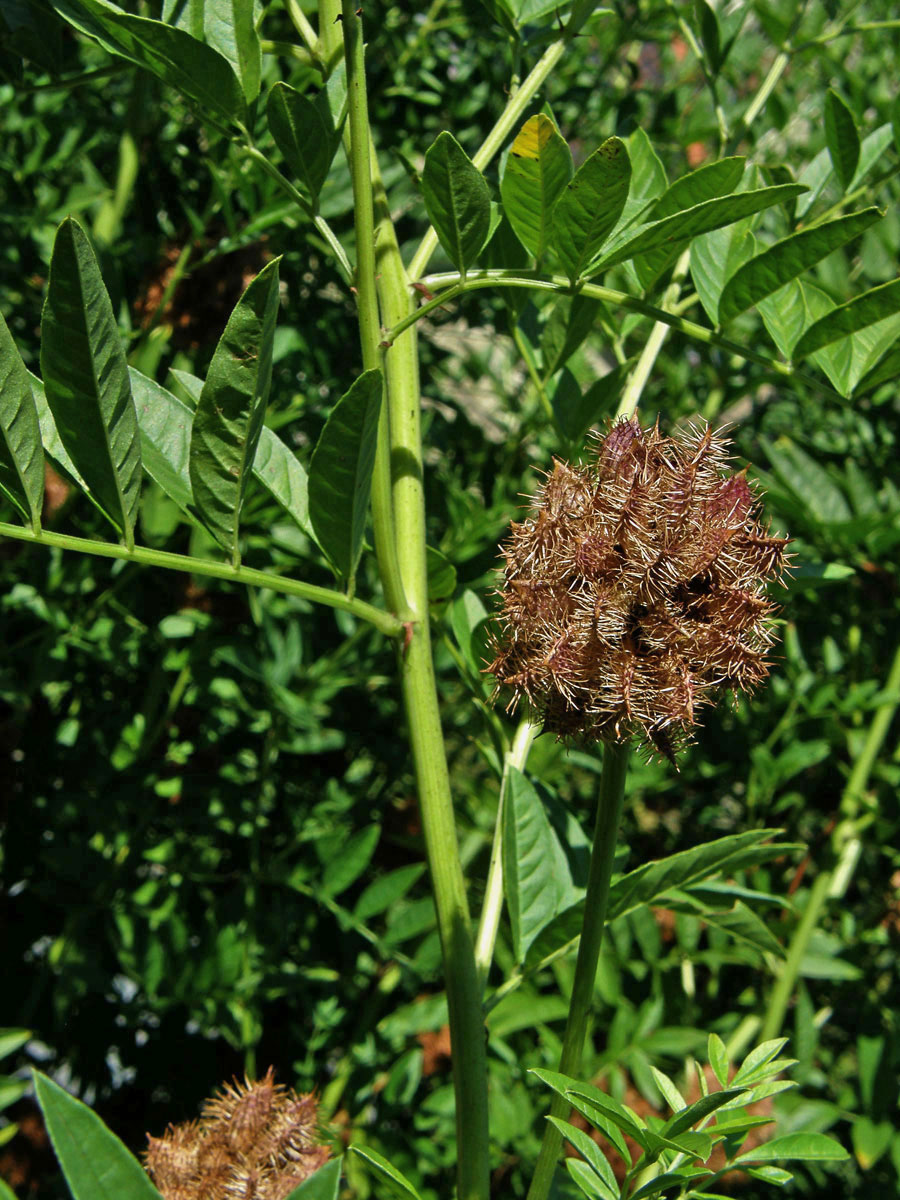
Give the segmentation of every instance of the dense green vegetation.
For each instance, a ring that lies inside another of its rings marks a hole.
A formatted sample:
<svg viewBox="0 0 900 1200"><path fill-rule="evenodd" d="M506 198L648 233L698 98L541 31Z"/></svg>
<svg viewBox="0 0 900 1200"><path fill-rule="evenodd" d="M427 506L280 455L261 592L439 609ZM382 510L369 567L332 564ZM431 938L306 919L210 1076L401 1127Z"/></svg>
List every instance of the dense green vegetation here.
<svg viewBox="0 0 900 1200"><path fill-rule="evenodd" d="M782 186L781 202L623 258L591 281L638 303L491 286L451 298L418 323L432 626L437 683L470 909L481 910L504 754L516 730L481 673L501 540L555 457L584 459L587 430L613 417L629 394L644 424L675 431L697 417L729 430L739 467L751 462L773 527L795 539L772 678L753 696L709 710L678 765L632 758L616 871L749 830L780 829L785 852L615 917L601 951L583 1077L642 1112L666 1111L654 1067L681 1081L688 1057L705 1062L709 1033L720 1035L735 1062L764 1039L788 1036L796 1088L773 1099L778 1134L829 1131L851 1152L847 1161L798 1165L792 1194L814 1197L900 1194L899 760L894 717L900 694L897 548L900 541L898 296L900 119L896 22L876 3L763 0L720 6L618 0L588 19L484 169L492 203L503 200L507 149L528 116L551 116L579 166L609 137L622 139L631 160L631 217L666 192L654 220L730 194ZM393 642L358 616L277 591L0 537L0 741L7 956L0 1024L32 1031L2 1064L19 1079L34 1064L89 1102L135 1153L170 1121L190 1119L218 1081L269 1067L298 1090L316 1089L335 1144L366 1143L389 1158L427 1199L451 1196L457 1156L442 961ZM79 0L25 0L0 7L0 309L25 366L42 377L40 324L58 225L73 216L91 237L129 364L192 408L232 309L254 275L281 257L267 422L307 469L330 413L365 368L354 295L326 237L259 154L310 194L267 113L266 94L280 80L312 99L335 72L334 37L304 45L304 21L323 31L332 5L262 4L261 94L238 137L222 116L88 36ZM369 113L392 218L407 266L434 216L423 155L446 130L472 158L568 17L569 5L434 0L431 6L364 6ZM493 1194L526 1196L551 1096L529 1069L557 1070L576 958L570 950L505 994L487 1016ZM602 754L541 736L530 749L526 773L562 846L574 889L585 886ZM250 477L241 517L242 564L331 588L336 578L312 535ZM863 213L776 293L747 300L725 280L780 238ZM154 478L144 478L134 537L143 546L222 562L229 556ZM115 540L107 519L67 477L46 438L43 529L93 540ZM350 167L337 135L318 211L353 263L358 259ZM872 318L805 354L797 342L818 318L881 284ZM536 265L505 219L474 266L527 272ZM387 608L370 525L355 581L356 597ZM503 919L487 995L517 972L516 946ZM442 246L418 273L426 303L454 264ZM67 1195L61 1176L46 1167L20 1193L53 1200ZM343 1184L362 1200L382 1187L349 1155ZM536 263L541 275L580 275L552 246ZM176 5L141 0L127 10L176 24ZM742 1196L770 1195L764 1178L744 1178ZM22 524L13 502L0 496L0 521ZM683 318L659 325L640 302ZM582 1193L558 1170L557 1195Z"/></svg>

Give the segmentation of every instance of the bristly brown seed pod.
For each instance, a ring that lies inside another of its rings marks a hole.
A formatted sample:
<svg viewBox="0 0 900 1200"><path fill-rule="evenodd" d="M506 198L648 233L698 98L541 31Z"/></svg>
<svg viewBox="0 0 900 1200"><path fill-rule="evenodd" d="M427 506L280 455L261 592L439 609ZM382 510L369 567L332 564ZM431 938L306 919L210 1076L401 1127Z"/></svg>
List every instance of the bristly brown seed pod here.
<svg viewBox="0 0 900 1200"><path fill-rule="evenodd" d="M169 1127L162 1138L149 1137L144 1165L165 1200L282 1200L326 1162L331 1153L320 1137L315 1096L300 1095L275 1083L271 1067L262 1080L228 1084L204 1104L200 1121Z"/></svg>
<svg viewBox="0 0 900 1200"><path fill-rule="evenodd" d="M632 419L613 424L597 444L592 463L578 468L556 460L525 521L514 524L502 549L505 565L500 624L488 670L497 678L497 692L511 688L510 711L523 701L546 728L563 738L586 742L639 740L644 747L670 758L689 740L698 709L722 692L753 689L767 674L776 605L766 595L769 583L780 582L787 565L786 538L772 536L759 519L759 502L743 472L729 472L728 439L704 427L670 439Z"/></svg>

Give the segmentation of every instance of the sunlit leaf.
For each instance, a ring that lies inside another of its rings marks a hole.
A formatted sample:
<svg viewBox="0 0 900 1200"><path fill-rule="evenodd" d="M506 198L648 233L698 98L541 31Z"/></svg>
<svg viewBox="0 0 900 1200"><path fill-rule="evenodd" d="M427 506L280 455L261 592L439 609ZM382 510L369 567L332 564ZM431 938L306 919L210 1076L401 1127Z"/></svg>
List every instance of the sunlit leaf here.
<svg viewBox="0 0 900 1200"><path fill-rule="evenodd" d="M585 161L565 188L554 209L552 242L571 280L579 278L587 265L601 248L618 221L628 195L631 173L631 167L626 145L619 139L614 137L609 139Z"/></svg>
<svg viewBox="0 0 900 1200"><path fill-rule="evenodd" d="M510 150L500 188L504 211L521 242L534 257L539 258L545 253L550 233L551 217L556 203L573 174L572 156L568 146L551 119L542 113L527 120L516 137Z"/></svg>
<svg viewBox="0 0 900 1200"><path fill-rule="evenodd" d="M381 1179L386 1181L390 1189L402 1196L412 1197L412 1200L420 1200L419 1194L415 1188L405 1176L385 1158L371 1147L361 1144L350 1145L350 1151L360 1157L370 1165Z"/></svg>
<svg viewBox="0 0 900 1200"><path fill-rule="evenodd" d="M456 267L463 273L473 264L488 238L491 220L490 195L486 181L454 137L449 132L442 132L426 153L421 182L427 212L442 246Z"/></svg>
<svg viewBox="0 0 900 1200"><path fill-rule="evenodd" d="M807 328L794 347L793 354L794 359L806 357L830 343L873 324L900 311L900 280L894 280L869 290L837 307Z"/></svg>
<svg viewBox="0 0 900 1200"><path fill-rule="evenodd" d="M789 1160L820 1161L841 1161L849 1158L848 1152L837 1142L827 1135L815 1132L800 1132L779 1137L764 1143L741 1155L733 1161L735 1166L758 1162L773 1162Z"/></svg>

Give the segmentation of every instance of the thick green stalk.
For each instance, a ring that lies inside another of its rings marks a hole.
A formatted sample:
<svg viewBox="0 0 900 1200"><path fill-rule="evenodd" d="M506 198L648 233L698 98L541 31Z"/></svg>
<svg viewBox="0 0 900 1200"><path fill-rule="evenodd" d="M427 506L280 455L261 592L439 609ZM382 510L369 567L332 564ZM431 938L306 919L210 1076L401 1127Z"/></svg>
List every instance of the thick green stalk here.
<svg viewBox="0 0 900 1200"><path fill-rule="evenodd" d="M350 613L370 623L386 636L397 637L403 630L403 625L395 616L361 600L349 597L345 593L243 566L235 568L229 563L198 558L137 546L130 550L120 544L75 537L43 530L37 536L32 530L0 521L0 536L97 556L120 559L138 564L228 580L299 597Z"/></svg>
<svg viewBox="0 0 900 1200"><path fill-rule="evenodd" d="M363 363L365 370L382 368L380 324L375 274L375 236L370 149L370 137L361 17L357 5L349 0L342 0L342 19L347 77L348 103L349 155L353 190L357 256L355 286ZM371 490L372 513L376 554L387 603L393 612L407 614L398 562L392 503L390 419L385 392L378 423L376 451Z"/></svg>
<svg viewBox="0 0 900 1200"><path fill-rule="evenodd" d="M618 832L624 803L624 788L630 747L626 745L605 745L584 915L568 1018L559 1067L560 1072L577 1078L581 1070L584 1045L603 935ZM540 1152L527 1200L547 1200L562 1144L562 1135L548 1120ZM551 1115L565 1120L572 1106L563 1097L555 1096L551 1105Z"/></svg>
<svg viewBox="0 0 900 1200"><path fill-rule="evenodd" d="M425 521L417 343L416 330L408 330L384 356L387 384L393 514L392 541L403 604L397 610L405 621L408 637L398 660L443 957L448 1002L456 1108L458 1200L487 1200L489 1193L489 1150L485 1032L470 918L458 848L454 814L434 676L428 608ZM393 324L409 315L412 305L410 289L370 141L368 125L360 120L360 102L365 90L361 67L362 35L355 5L344 3L342 17L348 48L348 102L354 186L362 159L361 142L365 136L369 190L374 176L378 224L368 243L378 255L370 278L377 283L384 321ZM363 236L358 225L358 290L370 263L363 256ZM320 4L320 30L327 51L328 0Z"/></svg>

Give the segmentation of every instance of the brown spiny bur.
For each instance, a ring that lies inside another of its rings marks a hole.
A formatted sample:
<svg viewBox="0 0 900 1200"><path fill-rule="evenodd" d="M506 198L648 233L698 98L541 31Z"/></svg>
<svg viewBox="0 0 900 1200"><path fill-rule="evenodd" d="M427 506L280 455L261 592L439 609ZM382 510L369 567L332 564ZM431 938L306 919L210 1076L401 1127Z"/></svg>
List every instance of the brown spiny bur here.
<svg viewBox="0 0 900 1200"><path fill-rule="evenodd" d="M770 582L780 582L786 566L786 538L772 536L760 520L758 500L742 472L729 471L728 439L708 428L692 429L674 439L661 436L658 426L645 430L634 417L614 424L597 443L592 461L580 468L557 461L535 497L528 519L514 524L502 550L505 566L500 625L488 671L497 677L497 691L511 688L510 711L523 700L548 731L582 742L640 740L644 746L671 759L689 739L699 709L723 692L751 689L767 675L776 606L766 594Z"/></svg>
<svg viewBox="0 0 900 1200"><path fill-rule="evenodd" d="M320 1140L315 1096L298 1094L275 1083L271 1067L262 1080L227 1084L203 1106L201 1120L169 1127L161 1138L149 1137L145 1158L146 1170L165 1200L282 1200L327 1161L330 1151Z"/></svg>

